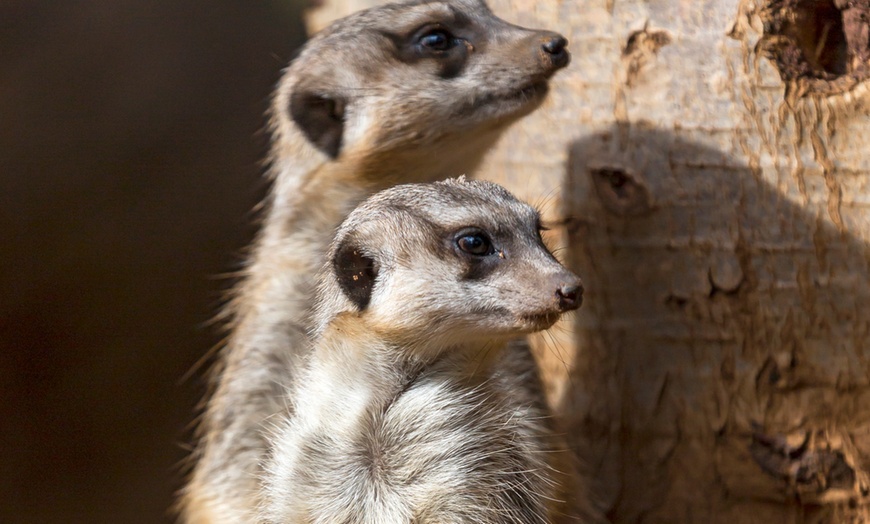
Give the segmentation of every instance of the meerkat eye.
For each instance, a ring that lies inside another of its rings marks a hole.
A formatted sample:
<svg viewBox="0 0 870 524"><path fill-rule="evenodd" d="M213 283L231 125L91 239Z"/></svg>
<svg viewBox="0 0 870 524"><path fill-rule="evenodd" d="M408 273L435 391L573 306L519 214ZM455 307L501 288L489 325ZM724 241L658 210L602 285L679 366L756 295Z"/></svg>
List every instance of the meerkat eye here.
<svg viewBox="0 0 870 524"><path fill-rule="evenodd" d="M487 256L493 254L495 251L489 238L485 233L478 231L462 232L456 239L456 246L462 251L469 254L477 256Z"/></svg>
<svg viewBox="0 0 870 524"><path fill-rule="evenodd" d="M450 33L443 29L439 28L433 28L421 34L418 38L418 45L427 50L432 51L445 51L452 47L455 39Z"/></svg>

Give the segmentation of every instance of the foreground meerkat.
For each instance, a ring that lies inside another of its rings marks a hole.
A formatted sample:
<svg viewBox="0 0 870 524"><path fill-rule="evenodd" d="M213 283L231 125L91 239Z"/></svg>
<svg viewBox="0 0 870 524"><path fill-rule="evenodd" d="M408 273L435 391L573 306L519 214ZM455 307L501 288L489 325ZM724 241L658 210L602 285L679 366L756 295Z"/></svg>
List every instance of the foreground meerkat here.
<svg viewBox="0 0 870 524"><path fill-rule="evenodd" d="M284 74L273 100L270 123L273 141L269 162L273 187L266 202L264 222L242 280L226 313L231 329L219 361L214 388L199 425L200 440L192 457L195 464L188 484L181 492L180 510L187 523L251 522L258 502L261 468L267 444L263 429L270 417L281 411L284 386L290 383L308 349L314 279L334 230L357 204L376 191L401 183L426 181L473 172L485 153L509 124L536 109L545 97L550 77L569 62L565 39L556 33L521 28L495 17L481 0L426 0L378 7L343 18L311 39Z"/></svg>
<svg viewBox="0 0 870 524"><path fill-rule="evenodd" d="M548 328L565 312L578 308L582 300L581 280L558 263L541 241L539 213L494 183L453 179L442 182L397 186L373 196L352 212L337 232L321 274L316 304L316 332L310 357L290 389L286 419L278 421L266 481L262 520L271 523L549 523L567 517L558 488L562 456L553 454L553 436L547 424L547 411L533 392L539 388L533 362L507 344L512 338ZM589 507L571 522L595 522Z"/></svg>

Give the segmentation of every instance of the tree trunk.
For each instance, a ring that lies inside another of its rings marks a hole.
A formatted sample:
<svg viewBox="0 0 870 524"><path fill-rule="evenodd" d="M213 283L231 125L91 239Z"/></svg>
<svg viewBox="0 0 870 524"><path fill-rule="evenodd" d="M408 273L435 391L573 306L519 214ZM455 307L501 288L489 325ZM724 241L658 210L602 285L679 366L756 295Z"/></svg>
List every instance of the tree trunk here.
<svg viewBox="0 0 870 524"><path fill-rule="evenodd" d="M565 248L558 253L586 280L586 301L577 317L535 340L537 352L553 406L566 422L573 442L600 482L599 492L613 522L699 522L703 523L856 522L870 519L870 312L870 90L867 85L870 3L864 0L684 1L601 0L593 1L490 0L494 12L516 23L561 31L569 38L574 63L557 77L547 105L512 129L489 158L480 176L503 183L520 196L541 206L554 226L550 239ZM308 20L313 27L374 2L362 0L337 0Z"/></svg>

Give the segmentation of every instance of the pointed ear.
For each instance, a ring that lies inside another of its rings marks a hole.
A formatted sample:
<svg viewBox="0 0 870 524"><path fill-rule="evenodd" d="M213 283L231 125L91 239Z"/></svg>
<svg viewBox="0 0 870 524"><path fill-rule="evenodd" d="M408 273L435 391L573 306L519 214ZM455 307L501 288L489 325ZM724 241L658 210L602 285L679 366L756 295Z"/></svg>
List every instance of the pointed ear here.
<svg viewBox="0 0 870 524"><path fill-rule="evenodd" d="M324 94L302 89L292 93L289 106L290 115L309 141L316 147L333 159L339 155L343 137L346 100L338 96Z"/></svg>
<svg viewBox="0 0 870 524"><path fill-rule="evenodd" d="M375 280L379 271L375 260L363 254L352 238L347 238L340 244L332 260L333 269L341 288L345 294L361 311L365 309L370 301Z"/></svg>

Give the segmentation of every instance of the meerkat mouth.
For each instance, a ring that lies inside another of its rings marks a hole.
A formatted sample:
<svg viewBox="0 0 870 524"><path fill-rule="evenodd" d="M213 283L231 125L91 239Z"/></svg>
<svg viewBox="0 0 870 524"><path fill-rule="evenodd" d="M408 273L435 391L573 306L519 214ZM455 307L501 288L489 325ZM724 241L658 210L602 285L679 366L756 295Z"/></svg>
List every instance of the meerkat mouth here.
<svg viewBox="0 0 870 524"><path fill-rule="evenodd" d="M549 86L548 82L544 80L540 80L526 85L518 89L501 94L492 94L492 101L500 100L507 101L516 101L523 102L540 100L546 95L549 90Z"/></svg>
<svg viewBox="0 0 870 524"><path fill-rule="evenodd" d="M519 318L522 323L533 331L538 331L547 329L553 325L560 317L562 313L550 311L551 312L545 312L522 315Z"/></svg>
<svg viewBox="0 0 870 524"><path fill-rule="evenodd" d="M495 106L502 105L508 110L513 110L519 107L524 107L528 105L533 105L541 101L545 97L549 90L549 85L547 80L537 80L519 88L507 91L490 92L476 98L472 103L472 107Z"/></svg>
<svg viewBox="0 0 870 524"><path fill-rule="evenodd" d="M509 99L513 98L527 100L541 98L547 94L549 90L549 82L541 80L543 81L534 82L516 91L511 95L505 97Z"/></svg>

